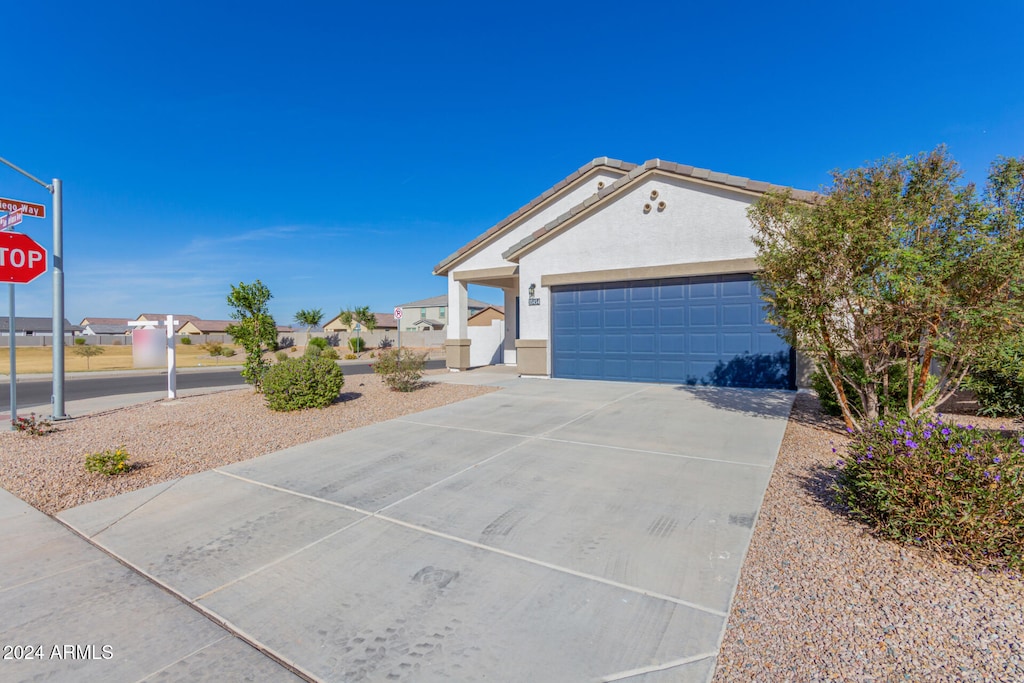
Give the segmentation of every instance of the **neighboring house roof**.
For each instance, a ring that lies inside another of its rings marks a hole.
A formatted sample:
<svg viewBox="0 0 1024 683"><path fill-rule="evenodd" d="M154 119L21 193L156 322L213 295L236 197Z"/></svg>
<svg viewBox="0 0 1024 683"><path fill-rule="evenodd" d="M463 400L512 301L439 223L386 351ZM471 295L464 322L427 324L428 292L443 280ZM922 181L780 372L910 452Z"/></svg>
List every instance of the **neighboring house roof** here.
<svg viewBox="0 0 1024 683"><path fill-rule="evenodd" d="M124 323L118 324L108 324L91 322L83 326L83 332L87 334L100 335L123 335L128 333L129 327Z"/></svg>
<svg viewBox="0 0 1024 683"><path fill-rule="evenodd" d="M434 268L434 274L445 275L456 264L501 235L513 229L518 222L543 206L547 201L571 186L576 185L581 179L599 170L610 170L623 173L631 171L635 168L635 164L605 157L599 157L581 167L575 172L556 184L528 203L449 256Z"/></svg>
<svg viewBox="0 0 1024 683"><path fill-rule="evenodd" d="M127 321L132 320L127 317L92 317L90 318L84 318L79 324L83 326L89 325L93 326L98 325L119 325L127 330Z"/></svg>
<svg viewBox="0 0 1024 683"><path fill-rule="evenodd" d="M44 317L15 317L15 333L22 332L52 332L52 318ZM65 318L63 322L64 326L63 332L78 332L83 329L79 326L73 325ZM0 332L9 332L9 316L0 317Z"/></svg>
<svg viewBox="0 0 1024 683"><path fill-rule="evenodd" d="M504 316L504 307L502 306L488 305L487 307L475 313L469 317L469 321L476 317L486 314L490 310L495 311L503 316Z"/></svg>
<svg viewBox="0 0 1024 683"><path fill-rule="evenodd" d="M440 328L445 326L445 322L429 319L420 319L413 323L413 326L426 325L436 328Z"/></svg>
<svg viewBox="0 0 1024 683"><path fill-rule="evenodd" d="M654 159L632 169L627 174L524 238L504 252L501 257L514 262L521 256L566 227L583 214L591 212L609 196L618 194L644 177L653 174L669 175L697 181L701 183L757 194L773 191L778 192L789 191L793 199L806 202L814 202L820 197L819 193L786 187L671 162Z"/></svg>
<svg viewBox="0 0 1024 683"><path fill-rule="evenodd" d="M398 326L392 313L374 313L376 320L376 329L397 329ZM340 314L338 314L324 325L325 328L329 326L333 327L340 317Z"/></svg>
<svg viewBox="0 0 1024 683"><path fill-rule="evenodd" d="M236 323L238 321L228 320L204 320L196 318L191 320L185 321L178 327L179 331L189 323L196 328L203 334L220 333L225 333L228 326Z"/></svg>
<svg viewBox="0 0 1024 683"><path fill-rule="evenodd" d="M165 313L142 313L136 319L137 321L156 322L164 322L169 314ZM202 320L196 316L187 314L171 314L180 327L188 322L194 322Z"/></svg>
<svg viewBox="0 0 1024 683"><path fill-rule="evenodd" d="M448 295L441 295L433 297L403 304L399 307L406 308L448 307ZM468 299L468 308L485 308L491 304L473 299Z"/></svg>

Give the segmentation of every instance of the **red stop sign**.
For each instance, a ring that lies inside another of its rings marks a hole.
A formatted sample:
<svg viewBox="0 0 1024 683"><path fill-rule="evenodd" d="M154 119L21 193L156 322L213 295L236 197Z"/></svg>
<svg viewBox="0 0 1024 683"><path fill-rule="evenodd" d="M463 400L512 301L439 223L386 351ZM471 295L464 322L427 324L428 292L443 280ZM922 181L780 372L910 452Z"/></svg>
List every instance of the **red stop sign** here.
<svg viewBox="0 0 1024 683"><path fill-rule="evenodd" d="M0 232L0 282L19 283L23 284L30 282L47 271L47 254L44 248L26 235L12 232Z"/></svg>

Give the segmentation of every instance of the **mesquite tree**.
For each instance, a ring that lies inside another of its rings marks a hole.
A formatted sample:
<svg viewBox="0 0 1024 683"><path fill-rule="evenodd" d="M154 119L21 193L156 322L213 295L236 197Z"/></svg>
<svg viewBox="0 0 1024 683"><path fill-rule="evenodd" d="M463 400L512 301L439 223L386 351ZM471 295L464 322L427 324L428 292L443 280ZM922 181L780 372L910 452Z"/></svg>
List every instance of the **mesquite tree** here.
<svg viewBox="0 0 1024 683"><path fill-rule="evenodd" d="M960 385L980 350L1024 325L1024 159L998 159L992 165L986 192L979 196L972 184L960 185L961 172L944 147L909 159L889 158L859 169L833 173L833 185L811 203L793 201L787 193L767 193L749 210L761 271L758 275L769 319L791 343L815 360L835 392L848 428L858 429L879 418L881 399L888 399L891 376L897 371L906 377L906 395L899 397L903 412L913 416L949 397Z"/></svg>
<svg viewBox="0 0 1024 683"><path fill-rule="evenodd" d="M240 283L236 286L231 286L231 292L227 298L227 303L234 309L230 316L239 323L228 325L226 332L245 349L247 355L242 375L246 382L253 385L257 392L261 391L263 376L269 364L263 357L263 352L276 348L277 336L276 324L269 312L268 303L272 296L269 290L259 279L252 284Z"/></svg>

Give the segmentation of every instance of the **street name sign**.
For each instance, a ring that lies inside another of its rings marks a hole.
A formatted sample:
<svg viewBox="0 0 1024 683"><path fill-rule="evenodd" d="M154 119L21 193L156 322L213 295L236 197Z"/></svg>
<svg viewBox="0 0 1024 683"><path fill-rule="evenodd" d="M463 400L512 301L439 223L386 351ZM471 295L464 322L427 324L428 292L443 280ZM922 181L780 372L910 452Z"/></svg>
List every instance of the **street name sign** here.
<svg viewBox="0 0 1024 683"><path fill-rule="evenodd" d="M0 211L13 213L14 212L21 211L26 217L45 218L46 214L46 209L45 205L37 204L15 199L0 197Z"/></svg>
<svg viewBox="0 0 1024 683"><path fill-rule="evenodd" d="M0 231L7 230L22 222L22 213L18 211L6 215L0 216Z"/></svg>
<svg viewBox="0 0 1024 683"><path fill-rule="evenodd" d="M0 282L6 282L14 284L27 284L47 271L47 254L45 249L28 236L20 233L8 232L0 232Z"/></svg>

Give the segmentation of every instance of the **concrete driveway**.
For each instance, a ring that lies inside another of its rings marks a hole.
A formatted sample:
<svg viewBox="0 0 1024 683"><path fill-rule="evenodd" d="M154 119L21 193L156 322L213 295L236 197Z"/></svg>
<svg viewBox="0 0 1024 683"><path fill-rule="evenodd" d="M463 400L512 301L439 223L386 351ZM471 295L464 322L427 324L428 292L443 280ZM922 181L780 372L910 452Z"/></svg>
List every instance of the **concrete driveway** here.
<svg viewBox="0 0 1024 683"><path fill-rule="evenodd" d="M281 663L310 678L332 681L709 681L742 562L783 434L792 399L790 393L614 383L534 380L470 373L454 381L497 381L501 391L66 511L61 520Z"/></svg>

